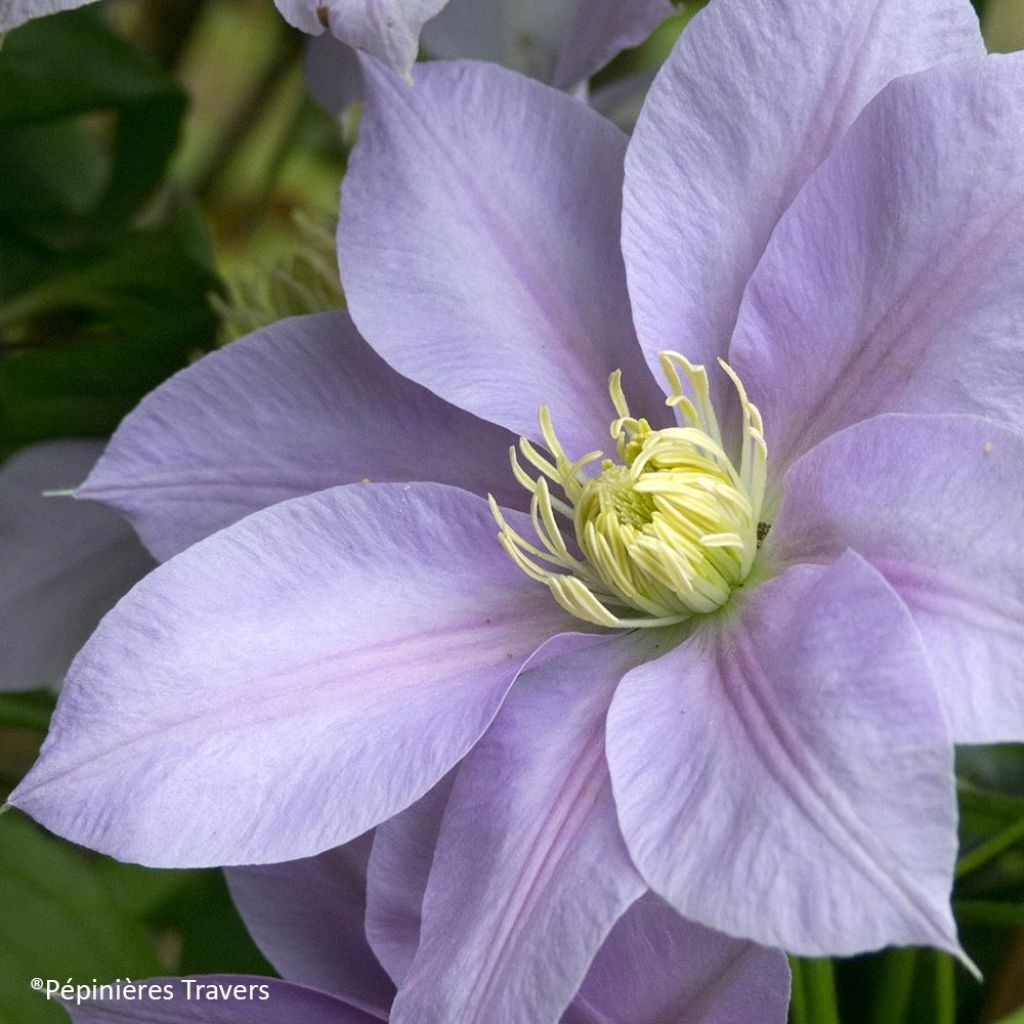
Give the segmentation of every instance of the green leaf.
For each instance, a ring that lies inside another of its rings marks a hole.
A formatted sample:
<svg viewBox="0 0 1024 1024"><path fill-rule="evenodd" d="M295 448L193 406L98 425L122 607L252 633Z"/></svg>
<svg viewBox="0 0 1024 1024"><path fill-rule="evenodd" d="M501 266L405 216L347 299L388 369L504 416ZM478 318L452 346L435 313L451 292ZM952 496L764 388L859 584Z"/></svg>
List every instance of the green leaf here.
<svg viewBox="0 0 1024 1024"><path fill-rule="evenodd" d="M993 1024L1024 1024L1024 1007L1022 1007L1007 1016L1000 1018L1001 1019Z"/></svg>
<svg viewBox="0 0 1024 1024"><path fill-rule="evenodd" d="M957 788L962 832L974 836L985 836L1002 829L1024 816L1024 798L1004 793L984 789L962 779L958 779Z"/></svg>
<svg viewBox="0 0 1024 1024"><path fill-rule="evenodd" d="M999 928L1013 928L1024 927L1024 902L1007 902L991 900L955 900L953 906L955 916L959 925L977 924Z"/></svg>
<svg viewBox="0 0 1024 1024"><path fill-rule="evenodd" d="M191 871L186 884L174 893L173 897L146 916L150 923L170 930L180 938L182 958L177 968L180 974L227 973L274 975L273 969L255 946L232 901L222 872L218 870Z"/></svg>
<svg viewBox="0 0 1024 1024"><path fill-rule="evenodd" d="M94 864L96 878L108 891L114 903L133 918L148 921L153 914L192 885L198 884L204 872L193 870L171 869L154 869L132 864L127 864L103 858Z"/></svg>
<svg viewBox="0 0 1024 1024"><path fill-rule="evenodd" d="M132 221L160 184L177 141L185 100L172 78L146 53L118 36L95 9L82 9L31 22L7 36L0 57L0 211L0 459L26 443L55 436L109 434L141 397L213 342L216 323L208 298L219 286L200 219L192 210L176 211L167 202L147 209L145 229Z"/></svg>
<svg viewBox="0 0 1024 1024"><path fill-rule="evenodd" d="M199 221L187 210L162 227L127 234L116 249L54 259L47 279L0 304L0 391L0 456L33 441L56 435L102 436L109 433L142 396L213 343L216 321L208 297L218 286Z"/></svg>
<svg viewBox="0 0 1024 1024"><path fill-rule="evenodd" d="M106 183L108 161L100 141L82 125L74 121L60 121L52 123L6 126L0 132L0 180L4 180L4 188L0 194L0 217L20 226L23 232L58 246L65 246L67 231L61 224L63 220L77 221L88 216L101 200ZM26 222L38 222L38 226L26 228Z"/></svg>
<svg viewBox="0 0 1024 1024"><path fill-rule="evenodd" d="M0 53L0 170L9 186L9 174L38 175L39 185L27 196L8 186L0 191L0 234L19 234L47 245L69 245L68 224L57 235L41 213L48 209L39 199L50 200L51 212L76 217L77 240L117 230L155 190L177 142L186 99L169 75L150 56L117 36L94 9L82 9L31 22L8 36ZM106 111L114 120L100 131L83 132L73 119ZM97 147L98 138L113 135L106 157ZM63 191L63 207L53 210L53 192ZM56 184L63 168L64 182ZM80 178L76 169L88 168Z"/></svg>
<svg viewBox="0 0 1024 1024"><path fill-rule="evenodd" d="M106 886L99 882L90 857L50 836L19 815L9 812L0 819L0 948L0 1024L60 1024L68 1019L59 1005L30 987L32 978L88 983L127 977L136 979L161 973L161 965L146 929L117 906Z"/></svg>
<svg viewBox="0 0 1024 1024"><path fill-rule="evenodd" d="M0 728L21 728L30 729L45 733L56 701L53 694L45 690L0 693Z"/></svg>
<svg viewBox="0 0 1024 1024"><path fill-rule="evenodd" d="M1024 815L1011 823L978 846L961 855L956 866L956 878L960 879L979 869L1016 844L1024 841Z"/></svg>

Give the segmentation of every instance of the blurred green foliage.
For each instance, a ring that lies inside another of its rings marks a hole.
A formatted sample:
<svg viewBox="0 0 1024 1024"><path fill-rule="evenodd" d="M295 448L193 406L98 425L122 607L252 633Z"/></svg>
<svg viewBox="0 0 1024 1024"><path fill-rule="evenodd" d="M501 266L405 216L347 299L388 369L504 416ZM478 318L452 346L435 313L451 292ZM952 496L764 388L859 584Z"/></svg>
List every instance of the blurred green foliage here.
<svg viewBox="0 0 1024 1024"><path fill-rule="evenodd" d="M156 871L119 863L79 849L49 835L15 811L0 819L0 1020L0 1024L60 1024L68 1019L60 1005L31 987L32 978L84 984L122 979L136 980L169 974L192 975L211 972L269 974L274 972L253 945L233 907L220 871Z"/></svg>
<svg viewBox="0 0 1024 1024"><path fill-rule="evenodd" d="M219 286L202 220L192 202L161 191L161 184L179 137L186 99L171 77L155 60L114 33L94 8L36 21L9 35L0 51L0 231L0 456L34 440L63 434L104 435L149 390L211 343L217 325L207 297Z"/></svg>
<svg viewBox="0 0 1024 1024"><path fill-rule="evenodd" d="M94 7L32 22L8 37L0 54L0 125L4 126L1 167L8 185L0 194L0 211L6 230L52 249L65 249L117 234L157 186L176 146L186 100L170 76L156 62L112 32ZM112 114L110 145L106 147L78 120L82 114Z"/></svg>
<svg viewBox="0 0 1024 1024"><path fill-rule="evenodd" d="M28 821L9 814L0 829L0 905L5 909L0 917L0 947L5 951L0 960L0 1024L28 1024L32 1022L60 1022L66 1018L58 1003L48 1001L30 987L30 979L83 979L119 977L141 978L161 973L161 964L154 945L141 922L121 908L78 853L44 836Z"/></svg>

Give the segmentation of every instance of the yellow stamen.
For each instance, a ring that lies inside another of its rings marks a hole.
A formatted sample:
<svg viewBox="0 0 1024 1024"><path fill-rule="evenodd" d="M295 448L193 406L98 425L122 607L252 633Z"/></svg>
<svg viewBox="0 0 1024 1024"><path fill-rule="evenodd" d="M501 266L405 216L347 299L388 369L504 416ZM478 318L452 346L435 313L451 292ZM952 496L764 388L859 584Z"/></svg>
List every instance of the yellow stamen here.
<svg viewBox="0 0 1024 1024"><path fill-rule="evenodd" d="M617 416L610 428L619 461L604 459L601 452L590 452L572 461L557 438L548 407L539 408L539 423L547 454L523 437L510 454L513 476L531 494L530 516L538 544L531 543L512 528L492 497L491 509L499 528L499 541L514 562L530 577L547 585L558 604L582 620L606 627L628 628L670 625L720 608L750 572L763 530L759 520L765 489L767 456L761 417L732 368L720 361L739 395L743 419L738 468L726 454L705 371L675 351L660 352L659 361L671 393L665 402L676 413L677 426L654 431L647 420L632 416L617 370L609 378L609 395ZM573 523L572 550L556 514ZM587 469L599 459L600 471L593 475ZM519 456L540 475L532 478ZM562 499L550 493L554 484L562 491Z"/></svg>

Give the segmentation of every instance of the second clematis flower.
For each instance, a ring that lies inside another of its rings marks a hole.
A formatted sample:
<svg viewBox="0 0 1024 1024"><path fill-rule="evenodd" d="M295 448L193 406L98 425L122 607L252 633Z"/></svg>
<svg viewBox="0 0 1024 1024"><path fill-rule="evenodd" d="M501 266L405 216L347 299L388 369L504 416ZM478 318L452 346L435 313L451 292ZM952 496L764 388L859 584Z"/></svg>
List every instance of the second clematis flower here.
<svg viewBox="0 0 1024 1024"><path fill-rule="evenodd" d="M427 51L441 57L468 56L493 60L568 89L579 85L624 48L638 44L673 10L669 0L416 0L274 0L285 20L304 31L318 36L327 31L340 42L371 55L411 81L410 73L418 53L422 31Z"/></svg>
<svg viewBox="0 0 1024 1024"><path fill-rule="evenodd" d="M1011 124L1024 98L1024 61L986 55L966 1L716 0L690 24L652 89L632 139L571 97L484 63L424 65L412 90L369 64L370 95L344 190L338 255L351 313L285 320L213 355L158 389L124 424L80 494L121 507L163 565L119 603L75 661L41 759L10 800L58 833L120 857L160 865L264 863L308 856L345 842L409 806L458 764L426 886L419 943L391 1013L393 1022L557 1021L613 924L648 887L691 921L804 955L849 954L894 942L959 950L949 899L956 846L952 745L1024 738L1024 552L1018 538L1024 494L1021 388L1024 383L1024 141Z"/></svg>
<svg viewBox="0 0 1024 1024"><path fill-rule="evenodd" d="M419 52L421 32L425 29L427 49L436 56L470 56L496 60L567 89L578 86L622 50L640 43L672 10L670 0L274 0L280 13L294 27L319 38L326 34L341 43L371 55L411 81L410 72ZM87 5L96 0L0 0L0 35L31 20ZM323 55L318 62L322 65L331 58ZM354 86L341 80L346 92Z"/></svg>

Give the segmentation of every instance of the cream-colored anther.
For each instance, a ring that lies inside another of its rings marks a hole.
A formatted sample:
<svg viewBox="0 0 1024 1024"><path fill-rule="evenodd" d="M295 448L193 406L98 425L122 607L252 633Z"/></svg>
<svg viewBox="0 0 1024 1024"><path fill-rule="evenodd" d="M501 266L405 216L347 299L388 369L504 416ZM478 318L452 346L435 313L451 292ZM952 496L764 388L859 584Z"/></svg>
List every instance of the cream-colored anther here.
<svg viewBox="0 0 1024 1024"><path fill-rule="evenodd" d="M667 625L719 609L750 572L757 549L759 520L765 487L767 456L760 413L748 398L740 380L728 365L720 363L736 388L742 410L742 435L738 468L724 451L721 432L710 398L707 372L677 352L665 351L658 358L671 394L665 402L676 414L677 426L655 431L646 419L632 416L617 370L609 379L610 399L617 415L610 428L619 462L592 451L572 461L559 441L546 405L538 413L547 455L524 437L510 452L513 474L531 496L530 516L537 543L529 541L512 528L491 497L491 509L499 528L499 539L512 560L530 577L546 584L557 602L580 619L602 626L624 628ZM532 477L519 457L539 475ZM571 525L573 548L566 539ZM551 493L554 484L563 497Z"/></svg>

